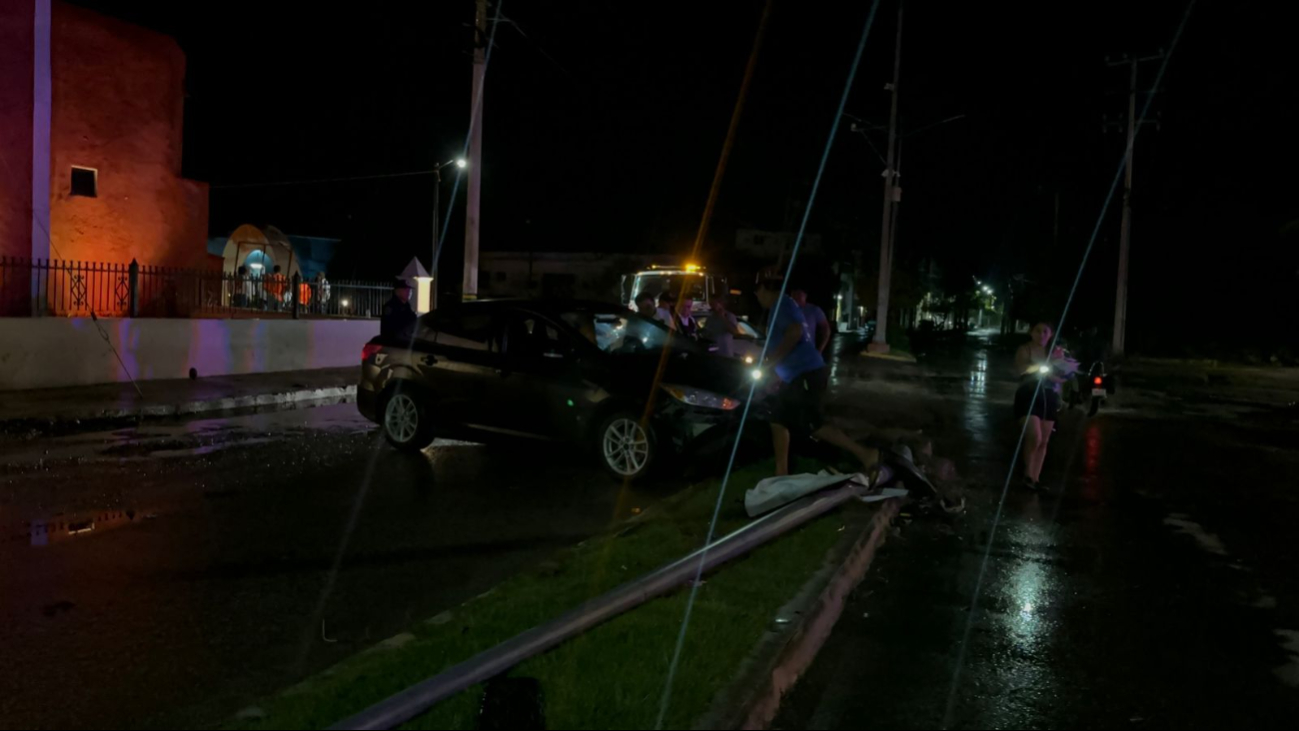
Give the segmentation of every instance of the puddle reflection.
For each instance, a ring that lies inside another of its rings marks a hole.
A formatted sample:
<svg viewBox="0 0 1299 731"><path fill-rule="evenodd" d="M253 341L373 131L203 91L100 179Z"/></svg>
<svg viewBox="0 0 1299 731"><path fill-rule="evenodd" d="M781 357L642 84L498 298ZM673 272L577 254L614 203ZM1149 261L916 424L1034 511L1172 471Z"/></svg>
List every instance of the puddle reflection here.
<svg viewBox="0 0 1299 731"><path fill-rule="evenodd" d="M140 522L155 515L133 509L86 511L56 515L49 518L34 519L9 533L9 539L22 541L33 547L44 547L61 543L74 539L88 537Z"/></svg>

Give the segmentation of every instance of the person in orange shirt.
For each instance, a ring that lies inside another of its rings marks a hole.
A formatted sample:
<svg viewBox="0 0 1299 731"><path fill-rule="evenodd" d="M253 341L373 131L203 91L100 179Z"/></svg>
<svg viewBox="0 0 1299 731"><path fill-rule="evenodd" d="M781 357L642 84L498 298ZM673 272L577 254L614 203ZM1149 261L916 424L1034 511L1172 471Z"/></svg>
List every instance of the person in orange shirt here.
<svg viewBox="0 0 1299 731"><path fill-rule="evenodd" d="M284 303L284 296L288 289L287 279L283 273L279 265L275 265L272 274L266 279L265 288L271 300L273 309L281 309Z"/></svg>

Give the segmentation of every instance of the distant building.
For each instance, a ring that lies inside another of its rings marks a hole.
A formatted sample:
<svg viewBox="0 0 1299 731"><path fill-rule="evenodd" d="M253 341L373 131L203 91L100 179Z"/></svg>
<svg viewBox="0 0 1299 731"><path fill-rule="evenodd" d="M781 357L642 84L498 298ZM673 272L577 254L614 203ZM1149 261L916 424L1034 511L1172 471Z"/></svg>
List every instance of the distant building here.
<svg viewBox="0 0 1299 731"><path fill-rule="evenodd" d="M568 253L544 252L481 252L480 257L479 290L480 297L575 298L619 302L623 275L630 275L654 263L661 263L664 257L623 255L590 252Z"/></svg>
<svg viewBox="0 0 1299 731"><path fill-rule="evenodd" d="M736 231L736 247L738 251L762 259L777 260L791 253L797 237L797 232L785 231L771 231L741 228ZM800 249L800 255L805 254L813 255L822 253L822 243L820 234L805 234Z"/></svg>
<svg viewBox="0 0 1299 731"><path fill-rule="evenodd" d="M0 7L0 139L0 255L10 257L144 264L194 268L207 265L208 185L181 177L181 165L185 56L173 38L57 0L2 0Z"/></svg>

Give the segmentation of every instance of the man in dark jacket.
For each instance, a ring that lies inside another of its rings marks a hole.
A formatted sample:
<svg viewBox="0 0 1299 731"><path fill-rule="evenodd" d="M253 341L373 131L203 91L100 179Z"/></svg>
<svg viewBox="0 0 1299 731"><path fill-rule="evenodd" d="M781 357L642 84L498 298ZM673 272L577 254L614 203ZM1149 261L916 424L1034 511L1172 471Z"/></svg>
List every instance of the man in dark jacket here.
<svg viewBox="0 0 1299 731"><path fill-rule="evenodd" d="M414 329L417 317L410 305L411 287L404 279L399 279L395 282L393 296L382 308L380 333L381 337L401 337L409 339L413 337Z"/></svg>

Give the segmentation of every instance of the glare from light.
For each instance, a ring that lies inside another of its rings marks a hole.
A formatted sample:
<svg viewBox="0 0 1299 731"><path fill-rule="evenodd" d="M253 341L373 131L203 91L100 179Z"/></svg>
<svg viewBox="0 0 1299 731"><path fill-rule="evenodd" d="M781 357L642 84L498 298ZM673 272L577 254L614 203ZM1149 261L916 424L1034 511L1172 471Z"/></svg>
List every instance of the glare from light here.
<svg viewBox="0 0 1299 731"><path fill-rule="evenodd" d="M755 361L751 355L746 355L744 358L744 362L747 364L751 364Z"/></svg>
<svg viewBox="0 0 1299 731"><path fill-rule="evenodd" d="M751 372L751 376L753 380L757 381L763 379L763 372L759 369L753 369Z"/></svg>
<svg viewBox="0 0 1299 731"><path fill-rule="evenodd" d="M346 298L342 298L341 303L342 307L346 307L350 306L350 299Z"/></svg>
<svg viewBox="0 0 1299 731"><path fill-rule="evenodd" d="M696 272L700 270L700 265L693 263L689 263L685 265L686 272Z"/></svg>
<svg viewBox="0 0 1299 731"><path fill-rule="evenodd" d="M457 168L464 169L467 165L467 161L462 158L455 160L455 164Z"/></svg>
<svg viewBox="0 0 1299 731"><path fill-rule="evenodd" d="M1043 365L1039 366L1038 370L1040 374L1045 374L1050 373L1052 369L1050 365Z"/></svg>
<svg viewBox="0 0 1299 731"><path fill-rule="evenodd" d="M256 270L259 270L264 268L263 264L259 262L253 262L248 264L249 268Z"/></svg>

